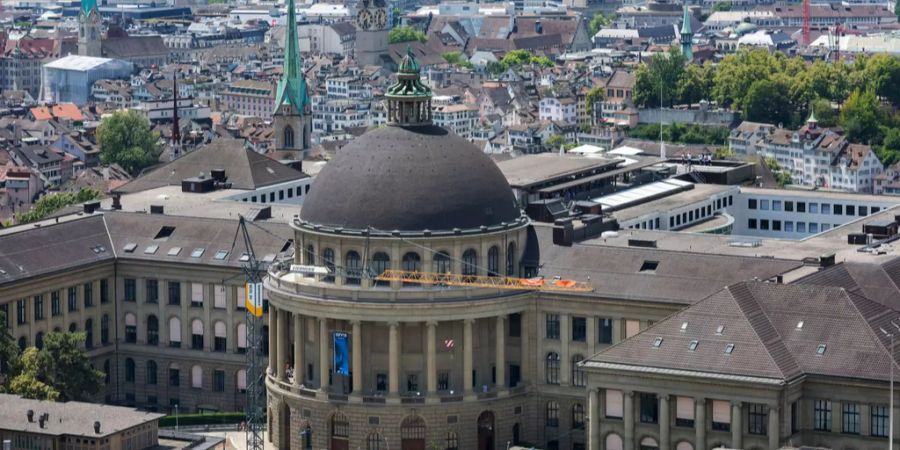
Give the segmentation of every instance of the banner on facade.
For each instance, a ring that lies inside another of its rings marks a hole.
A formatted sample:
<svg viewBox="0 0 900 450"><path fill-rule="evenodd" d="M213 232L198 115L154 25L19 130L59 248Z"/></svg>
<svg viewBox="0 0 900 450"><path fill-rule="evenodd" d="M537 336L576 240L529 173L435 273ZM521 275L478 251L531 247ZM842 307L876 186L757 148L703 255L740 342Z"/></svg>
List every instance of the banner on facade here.
<svg viewBox="0 0 900 450"><path fill-rule="evenodd" d="M348 333L344 332L333 332L333 362L334 372L345 376L349 376L349 360L348 337Z"/></svg>
<svg viewBox="0 0 900 450"><path fill-rule="evenodd" d="M246 283L246 287L245 291L246 299L245 305L249 313L256 317L262 317L263 313L263 282L258 282L256 283Z"/></svg>

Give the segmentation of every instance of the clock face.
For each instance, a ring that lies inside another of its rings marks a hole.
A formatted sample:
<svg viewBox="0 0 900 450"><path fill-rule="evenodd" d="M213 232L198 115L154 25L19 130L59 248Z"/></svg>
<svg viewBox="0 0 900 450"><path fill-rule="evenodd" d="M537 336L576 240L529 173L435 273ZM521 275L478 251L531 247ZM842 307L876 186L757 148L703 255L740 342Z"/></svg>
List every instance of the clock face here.
<svg viewBox="0 0 900 450"><path fill-rule="evenodd" d="M367 30L371 29L372 25L372 13L368 9L364 9L359 12L358 17L358 21L359 25L362 29Z"/></svg>
<svg viewBox="0 0 900 450"><path fill-rule="evenodd" d="M381 29L385 28L387 24L387 16L384 9L377 9L374 14L374 24L376 28Z"/></svg>

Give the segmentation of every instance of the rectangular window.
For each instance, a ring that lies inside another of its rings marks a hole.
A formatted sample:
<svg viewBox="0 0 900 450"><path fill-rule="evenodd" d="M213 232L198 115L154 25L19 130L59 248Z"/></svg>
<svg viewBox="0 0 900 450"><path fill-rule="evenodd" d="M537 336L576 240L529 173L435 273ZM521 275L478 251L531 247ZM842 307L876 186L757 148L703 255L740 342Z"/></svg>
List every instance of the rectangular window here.
<svg viewBox="0 0 900 450"><path fill-rule="evenodd" d="M780 211L783 209L781 200L772 200L772 210L775 211Z"/></svg>
<svg viewBox="0 0 900 450"><path fill-rule="evenodd" d="M853 205L846 205L845 210L845 215L851 216L855 215L855 206Z"/></svg>
<svg viewBox="0 0 900 450"><path fill-rule="evenodd" d="M34 312L34 320L44 320L44 304L42 295L37 295L33 297L34 306L33 304Z"/></svg>
<svg viewBox="0 0 900 450"><path fill-rule="evenodd" d="M681 427L693 428L695 420L695 410L694 399L691 397L678 396L676 400L676 426Z"/></svg>
<svg viewBox="0 0 900 450"><path fill-rule="evenodd" d="M658 402L657 395L652 393L640 393L640 421L643 423L657 423L658 419Z"/></svg>
<svg viewBox="0 0 900 450"><path fill-rule="evenodd" d="M797 401L791 403L790 408L790 420L791 434L797 433L799 430L798 415L799 409L799 405Z"/></svg>
<svg viewBox="0 0 900 450"><path fill-rule="evenodd" d="M442 372L438 374L438 385L437 387L438 391L445 391L449 390L450 382L450 377L449 372Z"/></svg>
<svg viewBox="0 0 900 450"><path fill-rule="evenodd" d="M831 205L828 203L822 203L821 206L821 214L831 214Z"/></svg>
<svg viewBox="0 0 900 450"><path fill-rule="evenodd" d="M818 233L819 231L819 227L817 223L809 223L808 229L810 233Z"/></svg>
<svg viewBox="0 0 900 450"><path fill-rule="evenodd" d="M204 291L202 283L191 283L191 307L202 307L203 303Z"/></svg>
<svg viewBox="0 0 900 450"><path fill-rule="evenodd" d="M214 307L220 309L224 309L227 307L226 294L226 287L223 285L214 285Z"/></svg>
<svg viewBox="0 0 900 450"><path fill-rule="evenodd" d="M887 405L871 405L871 435L875 437L888 437L889 426L889 409Z"/></svg>
<svg viewBox="0 0 900 450"><path fill-rule="evenodd" d="M782 222L779 220L773 220L772 223L772 230L775 231L781 231L782 227Z"/></svg>
<svg viewBox="0 0 900 450"><path fill-rule="evenodd" d="M790 221L785 221L784 226L784 231L787 232L793 232L794 230L794 222Z"/></svg>
<svg viewBox="0 0 900 450"><path fill-rule="evenodd" d="M713 414L711 426L711 429L715 431L730 431L731 411L730 412L731 406L729 401L713 400Z"/></svg>
<svg viewBox="0 0 900 450"><path fill-rule="evenodd" d="M757 220L752 218L750 219L748 219L748 228L751 229L757 229Z"/></svg>
<svg viewBox="0 0 900 450"><path fill-rule="evenodd" d="M866 206L862 206L862 205L858 207L858 215L860 216L864 216L868 215L868 207Z"/></svg>
<svg viewBox="0 0 900 450"><path fill-rule="evenodd" d="M100 279L100 300L101 304L109 303L109 284L107 279Z"/></svg>
<svg viewBox="0 0 900 450"><path fill-rule="evenodd" d="M213 374L213 392L225 392L225 372L221 370L215 370Z"/></svg>
<svg viewBox="0 0 900 450"><path fill-rule="evenodd" d="M560 339L560 319L558 314L546 313L546 339Z"/></svg>
<svg viewBox="0 0 900 450"><path fill-rule="evenodd" d="M582 317L572 317L572 340L578 342L586 342L586 318Z"/></svg>
<svg viewBox="0 0 900 450"><path fill-rule="evenodd" d="M27 324L27 299L22 299L17 301L17 325Z"/></svg>
<svg viewBox="0 0 900 450"><path fill-rule="evenodd" d="M760 199L759 208L761 210L768 210L770 209L769 200L765 199L761 200Z"/></svg>
<svg viewBox="0 0 900 450"><path fill-rule="evenodd" d="M176 387L180 386L180 374L179 369L175 368L169 368L169 386Z"/></svg>
<svg viewBox="0 0 900 450"><path fill-rule="evenodd" d="M769 220L767 219L763 219L761 220L760 221L760 229L763 230L769 230Z"/></svg>
<svg viewBox="0 0 900 450"><path fill-rule="evenodd" d="M623 392L619 390L613 390L607 389L605 392L605 404L606 408L605 415L608 418L614 418L619 419L623 418Z"/></svg>
<svg viewBox="0 0 900 450"><path fill-rule="evenodd" d="M839 204L835 204L833 208L833 214L836 215L842 215L843 213L843 206Z"/></svg>
<svg viewBox="0 0 900 450"><path fill-rule="evenodd" d="M758 435L767 435L767 410L766 405L762 404L752 403L748 405L748 433Z"/></svg>
<svg viewBox="0 0 900 450"><path fill-rule="evenodd" d="M124 301L129 302L136 302L136 280L131 278L124 278Z"/></svg>
<svg viewBox="0 0 900 450"><path fill-rule="evenodd" d="M159 291L158 280L154 279L149 279L145 281L146 299L146 303L158 303Z"/></svg>
<svg viewBox="0 0 900 450"><path fill-rule="evenodd" d="M628 338L637 334L640 330L640 320L625 320L625 337Z"/></svg>
<svg viewBox="0 0 900 450"><path fill-rule="evenodd" d="M785 201L784 204L784 210L787 212L793 212L794 210L794 202L792 201Z"/></svg>
<svg viewBox="0 0 900 450"><path fill-rule="evenodd" d="M809 203L809 212L812 214L818 214L819 212L819 204L817 203L811 203L813 202Z"/></svg>
<svg viewBox="0 0 900 450"><path fill-rule="evenodd" d="M87 308L93 306L93 286L92 282L87 282L89 283L84 283L83 287L84 295L84 306Z"/></svg>
<svg viewBox="0 0 900 450"><path fill-rule="evenodd" d="M51 316L58 316L62 314L61 308L60 295L59 291L52 291L51 294Z"/></svg>
<svg viewBox="0 0 900 450"><path fill-rule="evenodd" d="M842 403L842 433L849 434L860 434L860 406L856 403Z"/></svg>
<svg viewBox="0 0 900 450"><path fill-rule="evenodd" d="M609 318L600 318L599 321L598 338L598 342L602 344L613 344L613 319Z"/></svg>
<svg viewBox="0 0 900 450"><path fill-rule="evenodd" d="M828 400L814 400L814 431L824 431L831 432L831 423L832 419L831 416L832 412L831 407L831 402Z"/></svg>
<svg viewBox="0 0 900 450"><path fill-rule="evenodd" d="M180 282L176 281L168 281L168 305L179 305L180 303L181 295Z"/></svg>
<svg viewBox="0 0 900 450"><path fill-rule="evenodd" d="M9 305L7 304L2 304L4 305L0 305L0 311L2 311L2 319L3 319L2 323L0 323L4 328L8 328L9 326Z"/></svg>
<svg viewBox="0 0 900 450"><path fill-rule="evenodd" d="M77 305L77 287L70 287L67 289L68 311L71 312L76 311L78 306Z"/></svg>
<svg viewBox="0 0 900 450"><path fill-rule="evenodd" d="M757 200L752 198L750 199L748 199L748 209L754 210L757 209Z"/></svg>
<svg viewBox="0 0 900 450"><path fill-rule="evenodd" d="M804 222L797 222L796 225L796 231L799 233L805 233L806 231L806 223Z"/></svg>
<svg viewBox="0 0 900 450"><path fill-rule="evenodd" d="M797 212L801 213L805 213L806 211L806 203L804 202L797 202L796 207L797 205Z"/></svg>

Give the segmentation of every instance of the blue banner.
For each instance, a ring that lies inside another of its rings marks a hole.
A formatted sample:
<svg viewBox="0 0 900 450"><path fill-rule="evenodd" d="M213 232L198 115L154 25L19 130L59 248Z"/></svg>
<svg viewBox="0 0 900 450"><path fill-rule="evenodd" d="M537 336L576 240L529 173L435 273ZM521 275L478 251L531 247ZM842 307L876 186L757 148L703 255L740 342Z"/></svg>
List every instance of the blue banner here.
<svg viewBox="0 0 900 450"><path fill-rule="evenodd" d="M333 362L334 372L345 376L349 376L349 361L348 334L345 332L333 332Z"/></svg>

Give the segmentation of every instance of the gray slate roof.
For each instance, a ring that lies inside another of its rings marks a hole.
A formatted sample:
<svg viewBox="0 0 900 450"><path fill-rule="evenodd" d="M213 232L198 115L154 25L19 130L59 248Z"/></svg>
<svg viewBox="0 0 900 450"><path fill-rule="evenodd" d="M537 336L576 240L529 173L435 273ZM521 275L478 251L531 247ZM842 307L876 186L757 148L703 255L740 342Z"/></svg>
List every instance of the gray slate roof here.
<svg viewBox="0 0 900 450"><path fill-rule="evenodd" d="M222 138L215 140L202 148L188 153L177 159L140 176L132 181L118 188L114 192L129 193L138 192L170 185L180 185L183 179L195 177L202 173L208 178L212 169L224 169L227 180L234 189L252 190L262 187L307 177L307 175L245 147L243 140Z"/></svg>
<svg viewBox="0 0 900 450"><path fill-rule="evenodd" d="M840 287L848 291L862 296L900 312L900 258L896 258L880 264L845 262L824 269L795 281L795 283L817 285Z"/></svg>
<svg viewBox="0 0 900 450"><path fill-rule="evenodd" d="M164 414L144 412L132 408L80 402L56 402L27 399L14 395L0 394L0 429L29 432L37 434L60 436L61 435L86 437L93 439L102 438L127 429L160 419ZM45 413L50 414L44 428L39 427L38 417ZM34 412L34 422L29 422L26 415L30 409ZM94 433L94 421L100 421L100 433Z"/></svg>
<svg viewBox="0 0 900 450"><path fill-rule="evenodd" d="M787 382L804 374L863 379L886 380L890 361L887 339L878 330L896 316L895 312L870 300L839 288L805 285L789 285L751 281L731 285L640 333L590 358L588 363L610 363L666 369L676 369L727 375L763 377ZM699 341L696 350L691 351L688 346L693 339ZM733 353L726 354L725 349L728 344L734 344ZM662 338L662 344L657 349L653 344L657 338ZM816 352L820 345L826 345L823 354ZM719 326L723 326L721 334L716 333ZM682 323L688 323L683 332Z"/></svg>

